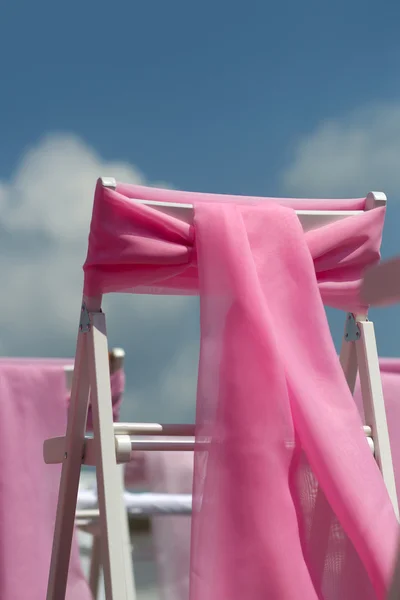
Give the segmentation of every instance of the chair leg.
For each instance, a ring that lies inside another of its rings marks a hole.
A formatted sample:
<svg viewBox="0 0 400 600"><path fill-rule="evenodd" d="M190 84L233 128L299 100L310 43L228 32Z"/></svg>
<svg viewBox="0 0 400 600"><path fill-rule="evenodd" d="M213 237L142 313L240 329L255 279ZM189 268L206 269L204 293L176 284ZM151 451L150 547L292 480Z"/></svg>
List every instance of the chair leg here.
<svg viewBox="0 0 400 600"><path fill-rule="evenodd" d="M373 323L365 318L357 321L361 335L356 347L361 388L366 424L371 427L374 444L374 451L376 460L380 469L397 517L399 517L398 503L395 480L386 415L376 341Z"/></svg>
<svg viewBox="0 0 400 600"><path fill-rule="evenodd" d="M86 334L79 333L78 338L75 363L65 443L65 452L62 467L52 551L46 600L65 600L71 550L74 529L75 515L85 435L89 393L89 382Z"/></svg>
<svg viewBox="0 0 400 600"><path fill-rule="evenodd" d="M124 548L124 521L126 517L123 501L123 489L121 477L116 460L115 442L112 409L108 351L105 316L103 312L94 312L89 314L92 326L89 338L89 366L91 389L91 400L93 416L93 429L96 458L96 468L100 522L102 561L106 596L107 600L134 600L134 592L132 568L132 563L127 564Z"/></svg>
<svg viewBox="0 0 400 600"><path fill-rule="evenodd" d="M348 341L344 339L340 358L351 392L354 393L355 384L358 366L366 425L371 426L374 443L374 454L381 472L396 514L398 517L398 504L393 467L384 401L376 341L373 323L365 317L357 317L356 322L359 334L357 341ZM393 577L387 600L400 600L400 543Z"/></svg>

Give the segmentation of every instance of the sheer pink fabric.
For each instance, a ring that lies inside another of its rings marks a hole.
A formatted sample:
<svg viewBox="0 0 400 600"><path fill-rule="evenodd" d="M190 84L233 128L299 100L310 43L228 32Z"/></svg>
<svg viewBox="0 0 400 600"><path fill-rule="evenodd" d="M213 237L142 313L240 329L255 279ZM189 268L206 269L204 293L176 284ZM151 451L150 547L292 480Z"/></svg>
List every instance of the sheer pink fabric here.
<svg viewBox="0 0 400 600"><path fill-rule="evenodd" d="M154 201L186 203L194 203L197 209L215 204L222 205L233 213L233 205L262 209L267 202L269 208L278 204L296 209L309 210L363 210L366 199L346 200L306 200L242 197L180 192L138 186L118 185L117 190L105 189L99 184L96 191L87 258L85 264L85 292L89 297L109 292L122 292L176 294L199 294L199 282L194 227L190 224L159 212L150 207L131 202L131 198ZM359 310L363 308L358 295L361 274L365 267L378 262L385 212L383 207L334 224L307 232L305 238L313 259L319 288L325 305L348 310Z"/></svg>
<svg viewBox="0 0 400 600"><path fill-rule="evenodd" d="M160 600L189 600L190 550L190 540L191 520L190 516L175 515L173 516L159 516L152 517L152 529L155 548L158 578L160 585ZM151 492L168 493L191 493L193 480L193 452L152 452L146 454L147 472L147 478Z"/></svg>
<svg viewBox="0 0 400 600"><path fill-rule="evenodd" d="M0 476L0 600L43 600L46 596L60 473L60 465L45 465L43 458L43 441L48 438L65 434L67 416L65 400L66 390L64 364L68 361L23 359L0 359L0 455L1 459ZM91 594L81 569L77 545L74 540L70 566L66 600L91 600Z"/></svg>
<svg viewBox="0 0 400 600"><path fill-rule="evenodd" d="M152 516L152 531L159 588L160 600L188 600L189 596L191 518L187 515L179 515L167 516ZM154 493L181 494L191 494L193 484L193 467L194 457L193 452L136 452L132 461L127 464L125 470L125 487L130 488L144 487Z"/></svg>
<svg viewBox="0 0 400 600"><path fill-rule="evenodd" d="M243 599L262 600L383 598L390 574L397 538L397 522L381 477L361 429L361 421L339 365L321 302L348 310L360 309L358 293L362 268L377 260L385 209L376 209L304 234L293 208L317 207L319 201L283 202L210 197L123 186L114 191L97 187L85 272L85 295L94 296L113 291L142 291L162 293L200 293L201 344L196 423L197 446L195 453L190 583L190 600ZM140 193L151 199L195 203L193 226L132 201ZM343 207L362 207L363 201L343 201ZM318 206L340 208L328 200Z"/></svg>

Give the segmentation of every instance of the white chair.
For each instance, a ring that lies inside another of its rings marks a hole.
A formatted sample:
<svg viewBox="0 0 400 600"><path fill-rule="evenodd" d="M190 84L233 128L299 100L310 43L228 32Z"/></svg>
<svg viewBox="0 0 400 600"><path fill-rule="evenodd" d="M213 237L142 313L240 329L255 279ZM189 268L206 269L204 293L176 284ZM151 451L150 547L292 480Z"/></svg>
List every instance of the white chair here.
<svg viewBox="0 0 400 600"><path fill-rule="evenodd" d="M394 257L366 270L361 291L362 297L369 305L377 307L389 306L390 305L400 303L400 257ZM400 545L391 586L388 595L388 600L398 600L400 597Z"/></svg>
<svg viewBox="0 0 400 600"><path fill-rule="evenodd" d="M129 544L126 534L126 517L122 501L123 489L118 463L128 462L133 450L194 450L194 441L161 439L165 436L185 437L194 435L194 425L165 425L157 423L112 423L110 384L108 374L108 350L105 315L101 310L101 299L85 298L81 311L67 432L64 437L47 440L44 445L45 461L63 464L48 590L47 600L63 600L75 514L81 464L96 465L101 535L102 557L107 600L131 600L135 597L130 563L124 550ZM353 393L358 369L360 376L366 420L365 430L397 514L398 508L396 492L373 323L369 321L366 314L358 315L348 314L346 318L345 331L340 359L349 387ZM297 214L304 229L314 229L340 219L347 219L362 211L298 210ZM148 203L154 208L172 213L188 223L193 217L193 206L186 204L153 202ZM89 388L94 416L94 439L85 439L85 423ZM384 194L370 192L367 197L365 210L372 210L387 203ZM102 186L115 188L116 184L112 178L103 178ZM143 435L160 436L160 439L142 441L137 437Z"/></svg>

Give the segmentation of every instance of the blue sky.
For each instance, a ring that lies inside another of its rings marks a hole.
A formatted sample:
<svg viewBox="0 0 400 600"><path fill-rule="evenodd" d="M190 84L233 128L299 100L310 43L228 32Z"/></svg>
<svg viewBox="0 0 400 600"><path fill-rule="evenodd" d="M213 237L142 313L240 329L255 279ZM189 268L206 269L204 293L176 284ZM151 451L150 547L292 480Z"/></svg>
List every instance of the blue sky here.
<svg viewBox="0 0 400 600"><path fill-rule="evenodd" d="M0 174L8 176L26 145L36 142L38 137L49 131L71 131L79 134L105 158L130 160L152 179L173 181L177 187L223 191L275 194L281 192L277 175L289 159L295 139L313 129L323 119L342 116L363 103L397 98L400 92L398 23L400 6L396 1L385 2L384 11L379 3L367 1L243 2L221 0L196 3L180 1L113 2L73 1L62 7L55 2L22 3L17 0L3 5L0 44L2 62Z"/></svg>
<svg viewBox="0 0 400 600"><path fill-rule="evenodd" d="M15 0L2 5L0 45L2 85L0 92L0 204L7 215L0 224L3 235L3 274L9 266L8 295L3 301L0 342L1 353L73 353L76 324L64 305L43 310L49 298L38 286L32 293L32 310L15 302L15 290L20 294L25 282L37 285L46 269L48 278L65 268L69 288L79 297L79 277L71 273L83 263L83 250L72 263L73 232L64 223L67 214L75 215L81 242L84 238L85 223L80 216L80 202L64 192L76 169L92 188L98 174L97 167L111 168L146 182L166 182L178 188L208 191L270 195L362 196L374 188L389 193L389 214L385 234L384 255L399 253L398 226L400 215L400 77L399 3L393 0L383 3L367 1L240 2L223 0L194 3L179 1L113 2L25 3ZM167 336L173 336L177 325L186 332L175 339L177 349L191 347L195 358L196 310L193 302L168 316L166 329L153 325L152 346L146 346L144 333L138 351L121 318L110 315L112 341L126 348L129 380L141 382L145 361L153 360L156 373L169 372ZM400 355L399 309L374 312L381 354ZM66 324L64 343L51 328L32 325L39 314L48 315L49 309L56 322ZM21 239L30 255L29 275L23 271L22 255L10 250L13 241ZM19 321L22 309L30 326L30 342L26 339L28 327L11 327L12 317ZM342 316L330 315L336 343L341 336ZM138 400L135 409L142 418L154 418L153 411ZM49 247L64 265L60 268L48 262ZM136 398L144 398L146 386L131 388ZM176 414L184 410L179 402L174 409Z"/></svg>

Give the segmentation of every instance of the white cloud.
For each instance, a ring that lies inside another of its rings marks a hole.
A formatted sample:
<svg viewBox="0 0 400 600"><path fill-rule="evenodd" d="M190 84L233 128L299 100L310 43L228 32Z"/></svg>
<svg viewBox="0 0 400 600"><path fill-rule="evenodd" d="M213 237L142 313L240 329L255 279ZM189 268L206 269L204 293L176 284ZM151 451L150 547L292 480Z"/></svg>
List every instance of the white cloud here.
<svg viewBox="0 0 400 600"><path fill-rule="evenodd" d="M0 262L2 277L2 292L0 301L2 332L12 323L13 340L3 340L3 345L23 350L26 336L34 337L39 349L41 337L45 339L49 328L53 331L53 337L61 337L75 331L82 285L82 265L85 258L94 187L99 174L110 172L123 179L135 182L142 182L143 178L135 168L121 163L113 164L103 162L94 152L75 136L48 136L25 154L10 180L1 184L0 226L3 241Z"/></svg>
<svg viewBox="0 0 400 600"><path fill-rule="evenodd" d="M298 141L294 149L293 160L282 174L282 185L286 193L296 196L330 197L361 197L371 190L381 190L386 192L389 197L399 198L400 180L399 158L400 154L400 104L383 104L362 108L342 118L325 120L315 130Z"/></svg>
<svg viewBox="0 0 400 600"><path fill-rule="evenodd" d="M105 162L77 136L60 134L45 137L25 153L11 178L0 183L0 267L1 279L0 310L0 350L2 354L19 355L65 356L74 353L83 278L82 267L86 254L94 188L98 177L104 175L114 176L117 180L150 185L135 166L122 162ZM188 304L187 299L110 296L105 302L113 341L117 345L124 345L127 351L127 363L138 343L144 346L149 339L147 331L155 332L160 339L178 323ZM157 373L168 363L170 356L159 354L154 366ZM131 333L127 334L127 322L131 323Z"/></svg>
<svg viewBox="0 0 400 600"><path fill-rule="evenodd" d="M78 316L82 287L82 264L85 258L94 187L98 176L109 175L125 181L150 184L139 170L129 163L104 161L78 137L71 135L52 135L44 138L24 155L11 178L0 182L0 270L2 281L0 300L0 353L11 355L71 355L74 351ZM179 415L192 412L197 368L196 330L198 319L197 304L187 299L109 296L105 302L111 343L126 348L129 386L137 400L125 405L124 417L179 419ZM345 117L324 122L297 143L294 149L293 159L281 176L282 192L296 196L361 196L371 189L384 190L392 201L400 191L400 170L397 165L400 154L400 105L390 104L361 109ZM394 218L388 222L387 232L397 244L397 226Z"/></svg>
<svg viewBox="0 0 400 600"><path fill-rule="evenodd" d="M117 179L144 184L144 177L136 168L126 163L108 163L101 160L93 150L82 142L78 137L70 135L53 135L45 138L37 145L26 152L8 185L3 186L2 224L19 232L32 230L43 233L57 242L80 241L87 234L95 183L100 173L113 173Z"/></svg>
<svg viewBox="0 0 400 600"><path fill-rule="evenodd" d="M388 209L383 237L382 256L386 258L400 253L398 229L400 220L400 170L399 166L400 148L400 102L363 107L341 118L330 119L321 123L313 130L297 141L291 161L281 175L281 193L295 197L363 197L367 192L372 190L385 192L388 197ZM400 305L383 310L370 311L376 328L379 352L381 356L399 356L400 321L399 317ZM330 319L332 328L338 341L342 330L342 315L330 310Z"/></svg>

